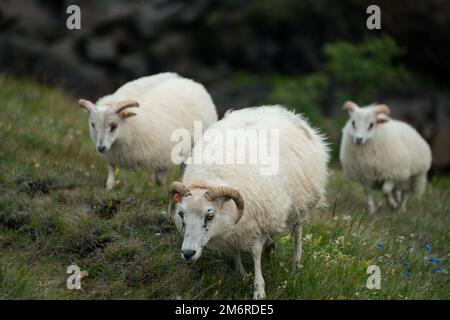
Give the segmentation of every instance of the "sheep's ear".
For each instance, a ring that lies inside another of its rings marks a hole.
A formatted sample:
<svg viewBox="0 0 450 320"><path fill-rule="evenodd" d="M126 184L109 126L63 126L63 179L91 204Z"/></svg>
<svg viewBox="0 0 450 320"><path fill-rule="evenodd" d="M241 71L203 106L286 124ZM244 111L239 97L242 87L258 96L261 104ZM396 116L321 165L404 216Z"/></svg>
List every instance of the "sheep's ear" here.
<svg viewBox="0 0 450 320"><path fill-rule="evenodd" d="M346 101L343 106L343 109L348 111L350 114L360 108L358 106L355 102L351 101Z"/></svg>
<svg viewBox="0 0 450 320"><path fill-rule="evenodd" d="M120 113L120 117L123 119L125 119L131 117L138 115L137 114L133 112L123 111Z"/></svg>
<svg viewBox="0 0 450 320"><path fill-rule="evenodd" d="M95 108L95 104L92 102L88 100L82 99L81 98L78 102L81 107L88 112L90 112Z"/></svg>
<svg viewBox="0 0 450 320"><path fill-rule="evenodd" d="M382 124L387 122L391 119L385 114L383 113L379 113L381 114L376 115L376 123L378 124Z"/></svg>

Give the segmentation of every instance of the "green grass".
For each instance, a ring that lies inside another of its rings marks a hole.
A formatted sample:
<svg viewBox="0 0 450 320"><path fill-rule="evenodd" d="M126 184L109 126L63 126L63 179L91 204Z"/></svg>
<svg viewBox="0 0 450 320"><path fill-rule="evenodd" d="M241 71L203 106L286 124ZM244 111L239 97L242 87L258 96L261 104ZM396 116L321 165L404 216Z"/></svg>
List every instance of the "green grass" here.
<svg viewBox="0 0 450 320"><path fill-rule="evenodd" d="M88 135L86 115L78 107L74 99L58 91L32 82L0 76L0 299L19 299L250 299L252 295L252 279L239 276L229 260L207 251L196 264L186 264L179 256L181 237L166 218L166 188L154 186L151 174L146 172L121 172L121 187L113 191L104 190L107 166L97 155ZM422 201L412 199L407 215L384 209L377 215L371 217L366 213L364 196L360 185L349 181L337 168L333 173L328 187L330 208L314 213L304 229L302 269L294 274L291 267L292 241L289 235L278 240L275 252L264 257L263 268L268 299L450 299L449 267L450 221L449 177L434 177ZM90 274L82 280L82 290L66 289L67 267L75 263ZM370 290L365 287L368 276L366 269L372 263L382 268L381 290ZM438 273L435 269L438 264L428 262L430 256L441 259L444 270ZM248 272L254 270L250 257L245 255L243 262ZM424 250L427 243L433 246L431 251ZM172 179L178 178L178 173L173 171Z"/></svg>

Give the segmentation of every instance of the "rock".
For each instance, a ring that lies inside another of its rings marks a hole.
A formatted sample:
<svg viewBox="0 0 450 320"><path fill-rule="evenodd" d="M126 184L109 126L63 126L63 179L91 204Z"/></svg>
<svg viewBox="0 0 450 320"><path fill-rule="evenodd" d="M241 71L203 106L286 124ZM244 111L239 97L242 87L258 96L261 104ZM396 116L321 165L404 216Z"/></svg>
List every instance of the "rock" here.
<svg viewBox="0 0 450 320"><path fill-rule="evenodd" d="M153 42L151 48L149 48L151 55L154 60L154 64L158 66L158 71L167 71L169 70L177 72L183 75L188 74L192 69L192 61L189 54L191 51L191 42L185 34L177 32L170 33L166 33Z"/></svg>
<svg viewBox="0 0 450 320"><path fill-rule="evenodd" d="M120 71L124 73L125 76L129 79L141 77L150 74L149 59L143 55L139 53L134 54L129 54L124 56L120 58L118 65Z"/></svg>
<svg viewBox="0 0 450 320"><path fill-rule="evenodd" d="M185 6L185 4L179 3L171 3L168 5L162 6L158 6L152 3L146 3L136 12L136 16L133 20L137 30L139 31L142 36L146 38L150 38L158 34L163 26L169 24L176 16Z"/></svg>
<svg viewBox="0 0 450 320"><path fill-rule="evenodd" d="M116 43L109 37L94 37L89 39L88 40L86 46L86 51L87 57L91 60L95 62L109 62L113 61L117 58L118 54Z"/></svg>
<svg viewBox="0 0 450 320"><path fill-rule="evenodd" d="M64 25L60 25L58 20L42 5L38 1L32 0L7 0L0 3L1 20L9 21L5 25L5 29L16 34L20 34L35 38L47 39L52 38L61 33L60 29L66 26Z"/></svg>
<svg viewBox="0 0 450 320"><path fill-rule="evenodd" d="M450 170L450 117L437 129L437 132L432 144L433 148L433 165L436 169L441 170Z"/></svg>

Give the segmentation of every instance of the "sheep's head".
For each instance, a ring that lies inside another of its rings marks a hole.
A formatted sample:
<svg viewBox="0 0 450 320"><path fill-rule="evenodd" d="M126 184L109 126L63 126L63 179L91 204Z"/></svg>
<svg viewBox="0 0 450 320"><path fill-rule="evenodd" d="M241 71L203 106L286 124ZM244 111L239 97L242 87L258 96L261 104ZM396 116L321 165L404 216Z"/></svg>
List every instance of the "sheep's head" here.
<svg viewBox="0 0 450 320"><path fill-rule="evenodd" d="M108 151L116 140L119 134L121 123L128 118L136 115L136 114L127 110L129 108L140 106L136 101L130 100L121 101L113 105L97 105L87 100L81 99L79 102L80 106L86 110L89 114L89 128L91 137L95 144L99 153L104 153Z"/></svg>
<svg viewBox="0 0 450 320"><path fill-rule="evenodd" d="M241 218L244 211L244 200L238 190L230 187L216 187L192 185L188 187L180 182L173 182L169 188L169 193L170 201L168 213L169 217L173 219L178 229L184 236L181 252L182 257L188 261L196 261L201 255L204 248L212 238L220 237L228 232Z"/></svg>
<svg viewBox="0 0 450 320"><path fill-rule="evenodd" d="M389 107L383 104L379 105L372 105L361 109L357 104L351 101L344 102L343 108L349 112L350 118L349 122L347 124L348 130L353 139L354 143L359 145L364 143L373 138L376 133L378 125L382 124L388 121L390 111Z"/></svg>

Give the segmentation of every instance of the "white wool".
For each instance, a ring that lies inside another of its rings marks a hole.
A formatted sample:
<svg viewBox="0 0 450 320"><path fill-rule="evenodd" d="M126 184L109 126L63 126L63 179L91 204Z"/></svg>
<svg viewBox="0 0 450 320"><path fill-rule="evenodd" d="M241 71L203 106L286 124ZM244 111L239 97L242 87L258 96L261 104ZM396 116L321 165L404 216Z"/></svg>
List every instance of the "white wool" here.
<svg viewBox="0 0 450 320"><path fill-rule="evenodd" d="M364 184L368 183L381 182L389 180L394 182L397 189L402 190L415 191L418 195L422 194L425 188L427 171L431 168L431 151L429 146L416 130L408 124L397 120L390 119L385 123L377 125L375 136L362 145L358 145L353 142L349 132L351 124L349 120L343 130L343 134L340 151L340 160L344 170L349 177Z"/></svg>
<svg viewBox="0 0 450 320"><path fill-rule="evenodd" d="M135 100L139 103L139 107L132 110L137 116L128 118L121 126L120 135L105 156L109 162L117 166L127 168L144 167L166 169L174 165L171 159L171 151L176 142L171 142L171 134L176 129L187 128L193 137L193 129L194 121L202 121L204 129L218 120L214 103L205 88L200 84L192 80L181 77L174 73L163 73L155 75L141 78L127 83L121 87L114 93L99 99L96 104L100 106L105 105L112 105L123 100Z"/></svg>
<svg viewBox="0 0 450 320"><path fill-rule="evenodd" d="M241 220L220 239L211 239L208 247L224 252L233 252L237 249L246 251L250 250L255 241L263 239L267 240L272 239L283 233L290 232L294 224L304 220L309 210L314 207L324 196L328 173L327 169L328 149L322 136L308 124L304 118L291 112L280 106L264 106L231 112L222 120L214 124L207 130L248 129L280 129L280 135L279 172L275 175L260 175L261 164L215 164L211 165L201 164L191 164L186 167L183 182L188 185L229 186L239 190L245 200L245 210ZM208 143L204 143L203 150L208 150ZM196 144L193 153L200 152Z"/></svg>

